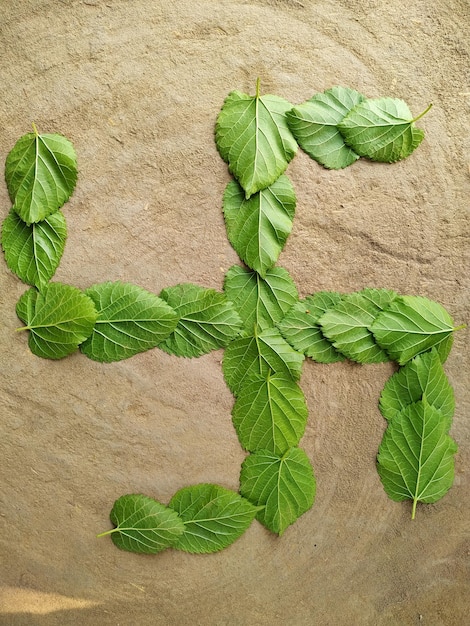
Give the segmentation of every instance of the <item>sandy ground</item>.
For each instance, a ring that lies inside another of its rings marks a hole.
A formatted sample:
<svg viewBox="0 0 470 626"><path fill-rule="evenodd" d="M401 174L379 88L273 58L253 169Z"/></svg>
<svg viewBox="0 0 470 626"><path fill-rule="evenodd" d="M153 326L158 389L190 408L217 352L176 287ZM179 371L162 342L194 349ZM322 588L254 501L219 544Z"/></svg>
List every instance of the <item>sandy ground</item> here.
<svg viewBox="0 0 470 626"><path fill-rule="evenodd" d="M259 75L263 90L298 103L336 84L351 86L371 97L387 95L405 98L416 115L432 101L433 109L420 123L427 138L411 158L393 166L360 162L341 172L327 172L301 153L288 168L299 199L293 232L279 262L291 272L302 296L324 288L349 292L367 286L384 287L441 301L459 324L468 321L469 73L469 7L465 0L410 1L244 0L82 0L3 0L0 4L0 161L34 121L41 132L59 132L72 139L79 157L80 175L76 193L64 209L70 235L56 279L83 288L100 281L123 279L158 293L163 287L189 281L220 290L225 269L238 261L226 238L221 209L222 194L229 177L212 139L215 120L226 94L234 88L252 93ZM0 262L1 317L0 555L0 623L13 626L138 626L199 624L213 626L464 625L469 615L469 486L470 448L467 331L459 332L445 369L455 389L457 406L452 433L459 445L454 487L438 504L420 508L413 523L408 505L392 503L384 494L373 463L385 425L376 403L393 366L306 365L301 382L311 414L302 445L314 464L318 485L316 505L279 539L256 522L231 548L214 555L195 556L170 550L151 558L118 551L109 539L94 536L109 527L108 513L117 496L141 491L166 503L178 488L207 480L237 490L242 452L231 423L232 397L222 378L220 351L196 360L179 359L155 350L111 366L95 363L78 354L59 362L44 361L29 353L24 335L16 334L15 303L26 287ZM6 217L10 205L5 185L0 185L1 212Z"/></svg>

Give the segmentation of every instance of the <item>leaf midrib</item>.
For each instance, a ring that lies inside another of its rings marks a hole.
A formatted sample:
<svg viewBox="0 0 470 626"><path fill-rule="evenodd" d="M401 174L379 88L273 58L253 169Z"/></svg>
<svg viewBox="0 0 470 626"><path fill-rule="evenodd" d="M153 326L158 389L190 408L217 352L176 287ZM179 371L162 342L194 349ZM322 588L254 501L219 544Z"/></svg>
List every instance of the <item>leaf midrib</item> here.
<svg viewBox="0 0 470 626"><path fill-rule="evenodd" d="M385 328L384 331L389 332L396 332L405 333L408 335L412 334L417 335L435 335L447 333L448 334L456 331L459 327L447 327L447 328L434 331L416 330L411 330L400 328L402 329L394 328Z"/></svg>
<svg viewBox="0 0 470 626"><path fill-rule="evenodd" d="M41 324L29 325L22 327L16 330L33 330L41 328L45 328L58 327L63 324L74 322L77 322L84 319L88 321L87 315L83 315L79 317L62 320L56 322L52 322L48 324ZM64 329L60 329L66 332L71 332L73 331L68 331Z"/></svg>
<svg viewBox="0 0 470 626"><path fill-rule="evenodd" d="M423 409L423 416L421 430L419 455L417 461L418 461L418 465L416 482L415 493L413 494L412 519L415 519L416 508L419 496L420 486L420 482L422 466L422 457L424 444L424 440L426 424L425 416L425 412Z"/></svg>
<svg viewBox="0 0 470 626"><path fill-rule="evenodd" d="M280 493L281 495L281 474L283 465L286 461L286 456L289 451L288 451L279 459L279 469L277 477L277 510L279 517L279 534L281 534L282 525L281 520L282 514Z"/></svg>
<svg viewBox="0 0 470 626"><path fill-rule="evenodd" d="M37 252L36 229L36 225L32 223L32 230L33 252L33 262L36 269L36 272L38 276L38 280L39 284L43 284L43 278L40 271L39 264L39 258Z"/></svg>
<svg viewBox="0 0 470 626"><path fill-rule="evenodd" d="M361 129L365 129L369 130L372 128L384 127L385 128L404 126L405 127L411 127L412 121L407 121L401 120L398 118L394 118L398 120L395 122L393 121L381 123L376 123L371 120L366 120L372 123L368 125L362 124L356 124L353 128Z"/></svg>
<svg viewBox="0 0 470 626"><path fill-rule="evenodd" d="M108 319L102 319L96 320L95 324L102 324L125 323L130 323L151 322L160 322L163 320L168 320L171 318L141 318L119 319L112 318Z"/></svg>
<svg viewBox="0 0 470 626"><path fill-rule="evenodd" d="M258 151L259 139L259 102L260 98L258 92L255 97L255 154L252 171L253 172L252 179L252 183L255 176L255 172L257 171Z"/></svg>
<svg viewBox="0 0 470 626"><path fill-rule="evenodd" d="M215 517L203 518L196 518L189 520L182 520L185 525L193 524L197 525L203 522L216 522L227 519L229 520L233 520L237 517L245 516L248 512L240 511L235 514L231 513L227 513L227 514ZM216 534L222 534L215 531L210 531Z"/></svg>

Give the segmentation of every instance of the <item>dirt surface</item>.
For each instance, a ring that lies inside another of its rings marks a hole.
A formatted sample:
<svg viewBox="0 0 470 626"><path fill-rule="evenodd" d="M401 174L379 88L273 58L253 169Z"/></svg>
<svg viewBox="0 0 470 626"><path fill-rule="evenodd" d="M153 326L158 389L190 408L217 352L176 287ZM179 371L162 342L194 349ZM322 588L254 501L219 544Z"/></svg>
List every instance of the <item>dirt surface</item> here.
<svg viewBox="0 0 470 626"><path fill-rule="evenodd" d="M252 94L259 75L264 93L275 93L296 104L336 84L351 86L371 97L387 95L406 99L415 115L432 102L433 110L419 123L427 139L409 159L392 166L361 161L341 172L329 172L299 153L288 169L299 199L293 231L278 263L290 271L303 297L322 288L348 292L367 286L388 288L441 301L459 324L468 321L469 269L469 6L465 0L407 1L212 0L2 1L0 5L1 92L0 161L34 121L41 132L59 132L72 139L79 157L79 181L72 199L64 208L70 237L55 279L84 288L101 281L123 279L153 291L185 281L221 290L224 271L239 260L227 241L221 210L221 197L229 176L212 140L215 120L226 94L235 88ZM117 496L141 491L166 503L179 487L210 481L236 490L243 454L231 423L232 397L221 375L221 350L195 360L177 359L156 349L116 364L97 364L78 354L55 363L31 355L24 334L16 334L15 303L26 287L0 262L1 320L0 555L0 623L13 626L139 626L200 624L213 626L464 625L469 615L469 487L470 447L467 331L459 331L445 369L455 389L457 407L451 433L459 444L454 487L438 504L418 507L417 520L410 521L410 506L388 500L375 471L375 457L385 425L377 407L378 396L394 368L389 364L373 366L306 364L301 382L310 409L309 425L301 444L314 464L318 485L316 504L278 539L256 522L233 546L215 555L196 556L169 550L151 558L118 551L109 538L95 539L96 533L110 528L108 513ZM1 215L6 216L10 205L5 185L0 186Z"/></svg>

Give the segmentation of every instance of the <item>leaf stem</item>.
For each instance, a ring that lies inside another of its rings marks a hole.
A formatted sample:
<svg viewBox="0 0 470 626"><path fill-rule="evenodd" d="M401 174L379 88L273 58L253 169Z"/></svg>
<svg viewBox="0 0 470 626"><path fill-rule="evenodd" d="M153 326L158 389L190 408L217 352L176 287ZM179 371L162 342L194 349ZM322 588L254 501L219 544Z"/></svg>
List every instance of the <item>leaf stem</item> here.
<svg viewBox="0 0 470 626"><path fill-rule="evenodd" d="M411 519L414 520L415 518L417 503L417 498L414 498L413 503Z"/></svg>
<svg viewBox="0 0 470 626"><path fill-rule="evenodd" d="M431 102L426 109L420 114L415 118L412 121L412 123L417 121L427 114L430 109L431 109L433 105Z"/></svg>
<svg viewBox="0 0 470 626"><path fill-rule="evenodd" d="M465 324L462 324L454 328L453 329L454 332L457 331L464 329L467 327L467 324L463 323Z"/></svg>
<svg viewBox="0 0 470 626"><path fill-rule="evenodd" d="M23 326L25 327L20 327L15 329L15 332L19 332L27 330L31 330L31 327L29 326Z"/></svg>
<svg viewBox="0 0 470 626"><path fill-rule="evenodd" d="M32 127L34 132L37 138L39 135L39 134L36 126L34 122L32 122Z"/></svg>
<svg viewBox="0 0 470 626"><path fill-rule="evenodd" d="M109 535L119 530L118 528L113 528L113 529L106 531L96 535L97 539L98 538Z"/></svg>
<svg viewBox="0 0 470 626"><path fill-rule="evenodd" d="M256 83L256 98L259 99L260 97L260 77L258 77Z"/></svg>

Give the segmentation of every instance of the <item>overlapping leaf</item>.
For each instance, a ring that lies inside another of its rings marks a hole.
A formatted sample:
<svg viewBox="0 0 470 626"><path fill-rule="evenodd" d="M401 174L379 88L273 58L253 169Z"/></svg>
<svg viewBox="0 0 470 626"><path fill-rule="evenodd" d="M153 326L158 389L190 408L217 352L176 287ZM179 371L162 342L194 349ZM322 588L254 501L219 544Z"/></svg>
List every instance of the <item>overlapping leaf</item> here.
<svg viewBox="0 0 470 626"><path fill-rule="evenodd" d="M181 489L174 495L169 504L184 522L184 532L179 538L174 548L192 553L210 553L218 551L230 545L247 530L259 509L237 493L216 485L208 484L200 484Z"/></svg>
<svg viewBox="0 0 470 626"><path fill-rule="evenodd" d="M364 290L344 296L336 306L328 310L318 321L323 334L334 346L340 352L350 359L362 363L377 363L389 360L387 353L378 345L369 329L380 312L391 304L396 296L395 292L383 289L364 289Z"/></svg>
<svg viewBox="0 0 470 626"><path fill-rule="evenodd" d="M379 314L372 325L371 330L378 345L389 354L390 358L402 365L418 354L435 346L443 363L446 359L450 350L454 328L453 321L447 311L438 303L423 297L415 296L400 296L385 310Z"/></svg>
<svg viewBox="0 0 470 626"><path fill-rule="evenodd" d="M211 289L206 289L192 284L186 283L167 288L160 293L160 297L175 311L179 319L175 329L166 340L159 344L160 348L171 354L186 357L196 357L211 351L225 346L240 333L242 324L241 320L233 305L223 294Z"/></svg>
<svg viewBox="0 0 470 626"><path fill-rule="evenodd" d="M304 356L293 349L282 337L277 329L269 328L264 331L251 337L238 338L231 342L225 351L223 362L223 369L225 381L233 393L237 396L243 386L258 376L265 377L271 372L280 373L293 380L299 380L301 373L301 368Z"/></svg>
<svg viewBox="0 0 470 626"><path fill-rule="evenodd" d="M409 405L425 398L428 403L440 411L447 421L447 425L449 429L455 407L455 403L453 390L446 376L437 351L433 349L417 356L407 363L387 381L380 398L380 409L385 419L392 420L401 411Z"/></svg>
<svg viewBox="0 0 470 626"><path fill-rule="evenodd" d="M327 310L336 306L343 297L337 292L318 292L298 302L290 309L285 317L279 322L278 327L282 335L294 349L321 363L330 363L342 361L345 357L336 350L332 343L325 338L318 321Z"/></svg>
<svg viewBox="0 0 470 626"><path fill-rule="evenodd" d="M223 207L228 239L241 259L251 268L257 271L262 277L266 277L266 272L274 266L280 254L291 231L295 210L296 200L294 190L290 181L286 175L282 175L268 187L246 199L242 187L235 181L230 182L225 191L223 201Z"/></svg>
<svg viewBox="0 0 470 626"><path fill-rule="evenodd" d="M136 285L119 282L100 283L84 291L94 302L98 315L92 334L81 346L81 351L90 358L102 362L110 362L124 359L154 347L164 340L175 330L178 320L178 315L167 303L160 298Z"/></svg>
<svg viewBox="0 0 470 626"><path fill-rule="evenodd" d="M430 108L414 119L407 105L403 100L390 98L366 99L352 109L348 115L339 123L338 127L346 143L358 154L376 161L387 162L395 162L410 155L421 142L424 137L424 132L414 126L414 122L421 118Z"/></svg>
<svg viewBox="0 0 470 626"><path fill-rule="evenodd" d="M138 494L121 496L115 503L110 514L111 521L117 528L101 533L98 537L110 535L115 545L122 550L139 553L154 554L174 545L185 529L184 523L174 510L146 496Z"/></svg>
<svg viewBox="0 0 470 626"><path fill-rule="evenodd" d="M289 273L283 268L276 267L268 270L263 280L258 273L247 270L239 266L232 266L225 275L224 290L227 297L234 305L242 320L245 332L252 336L256 325L257 330L262 331L273 326L284 317L286 313L298 298L297 289Z"/></svg>
<svg viewBox="0 0 470 626"><path fill-rule="evenodd" d="M310 461L303 450L293 447L280 456L267 451L260 451L252 454L246 458L242 465L240 480L240 491L242 495L255 504L265 507L257 515L257 519L271 531L282 535L286 528L294 522L313 505L316 489L316 484Z"/></svg>
<svg viewBox="0 0 470 626"><path fill-rule="evenodd" d="M91 299L77 288L59 283L50 283L39 292L32 288L23 294L17 304L17 315L27 325L20 330L29 330L29 345L32 352L38 356L51 359L59 359L76 351L79 345L91 335L97 316L97 312Z"/></svg>
<svg viewBox="0 0 470 626"><path fill-rule="evenodd" d="M234 91L226 99L217 119L216 130L216 143L221 156L229 165L230 172L235 176L245 192L247 198L272 184L284 171L297 150L297 144L288 127L285 113L292 108L292 104L281 98L273 95L253 96Z"/></svg>
<svg viewBox="0 0 470 626"><path fill-rule="evenodd" d="M42 220L56 211L68 200L74 189L77 177L77 167L75 151L70 141L61 135L55 134L46 134L40 135L35 132L22 136L7 156L5 170L5 176L9 193L12 201L14 210L25 223L31 224Z"/></svg>
<svg viewBox="0 0 470 626"><path fill-rule="evenodd" d="M256 377L241 388L232 412L233 422L241 444L244 449L252 452L261 449L282 455L286 450L298 444L304 432L308 414L306 403L301 389L292 379L284 374L277 373L264 377Z"/></svg>
<svg viewBox="0 0 470 626"><path fill-rule="evenodd" d="M345 142L337 126L355 106L364 100L364 96L352 89L336 86L322 93L318 93L305 103L294 107L291 111L287 113L288 125L298 143L307 154L324 166L330 169L340 169L346 167L356 161L360 157Z"/></svg>
<svg viewBox="0 0 470 626"><path fill-rule="evenodd" d="M8 267L24 282L39 288L43 286L52 278L59 264L64 249L67 233L65 219L61 212L57 211L40 222L28 226L12 209L4 221L2 228L2 245Z"/></svg>
<svg viewBox="0 0 470 626"><path fill-rule="evenodd" d="M378 471L387 495L394 501L413 500L412 516L414 520L417 502L432 503L441 498L451 487L454 477L454 461L453 456L457 450L456 444L448 434L448 420L440 411L423 400L409 405L391 420L379 448L378 461Z"/></svg>

